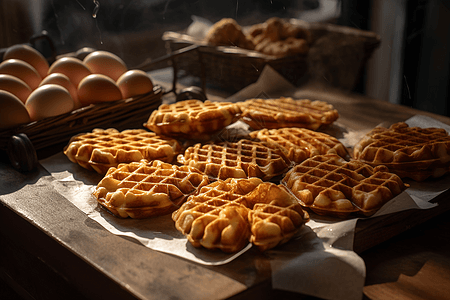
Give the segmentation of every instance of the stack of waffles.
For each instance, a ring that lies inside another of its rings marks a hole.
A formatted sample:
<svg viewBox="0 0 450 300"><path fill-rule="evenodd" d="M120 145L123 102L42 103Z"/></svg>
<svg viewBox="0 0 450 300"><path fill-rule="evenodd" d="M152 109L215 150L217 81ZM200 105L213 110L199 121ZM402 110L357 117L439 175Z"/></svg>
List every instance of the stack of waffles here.
<svg viewBox="0 0 450 300"><path fill-rule="evenodd" d="M313 214L345 218L351 215L370 216L409 186L401 180L407 175L417 180L424 180L429 176L440 176L448 171L450 162L448 133L439 129L410 128L404 123L395 124L389 129L375 128L350 151L335 137L323 131L339 118L336 109L326 102L303 99L281 98L277 99L252 99L239 103L188 100L162 106L151 114L143 129L126 130L122 132L112 129L99 129L74 137L64 151L70 160L105 175L96 188L94 194L99 204L117 217L144 218L170 214L177 230L183 233L193 246L232 252L238 251L251 243L264 252L291 239ZM238 120L248 123L249 132L244 136L223 138L219 133Z"/></svg>

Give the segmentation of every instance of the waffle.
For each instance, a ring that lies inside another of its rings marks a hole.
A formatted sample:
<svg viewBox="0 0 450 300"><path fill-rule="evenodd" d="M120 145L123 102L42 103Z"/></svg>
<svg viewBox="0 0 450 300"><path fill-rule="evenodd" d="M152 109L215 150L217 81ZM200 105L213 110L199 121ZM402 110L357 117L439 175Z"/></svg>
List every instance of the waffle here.
<svg viewBox="0 0 450 300"><path fill-rule="evenodd" d="M279 99L250 99L240 103L242 112L241 116L243 121L250 125L254 129L274 129L288 127L297 127L315 130L321 126L330 124L337 120L339 116L338 112L329 104L323 101L312 101L307 99L295 100L291 98L282 97Z"/></svg>
<svg viewBox="0 0 450 300"><path fill-rule="evenodd" d="M209 178L196 169L185 166L176 166L156 160L150 162L146 160L142 160L138 162L133 162L126 164L121 164L116 168L114 167L110 168L104 178L98 184L93 194L97 199L98 203L117 217L125 218L129 217L139 219L168 214L179 208L189 195L195 193L203 186L209 184Z"/></svg>
<svg viewBox="0 0 450 300"><path fill-rule="evenodd" d="M185 235L191 244L196 247L204 247L208 249L220 249L225 252L237 252L251 242L262 251L272 248L288 241L309 218L308 214L304 211L297 201L283 186L267 182L262 182L259 178L239 179L230 178L224 181L220 180L203 187L197 195L190 196L186 202L176 211L172 215L176 228Z"/></svg>
<svg viewBox="0 0 450 300"><path fill-rule="evenodd" d="M147 122L143 125L156 133L178 138L202 140L210 140L213 135L219 132L225 127L238 120L240 112L239 106L233 103L227 102L215 102L207 101L203 102L199 100L186 100L170 104L163 104L151 114Z"/></svg>
<svg viewBox="0 0 450 300"><path fill-rule="evenodd" d="M301 205L309 208L318 214L345 217L354 212L360 213L367 216L371 215L381 208L384 204L403 191L407 187L397 175L392 173L384 166L378 166L374 168L364 163L355 160L347 161L335 154L328 154L315 156L304 161L290 170L281 182L299 199Z"/></svg>
<svg viewBox="0 0 450 300"><path fill-rule="evenodd" d="M121 132L113 128L107 129L95 129L90 133L83 133L72 137L68 144L64 150L65 155L73 162L89 170L94 170L101 174L105 174L110 167L117 167L119 163L124 163L138 161L142 159L153 160L159 160L170 163L181 150L181 145L175 140L170 138L159 136L153 132L149 132L143 129L135 129L125 130Z"/></svg>
<svg viewBox="0 0 450 300"><path fill-rule="evenodd" d="M237 142L226 142L215 144L197 144L186 149L184 155L180 154L177 159L179 163L197 168L198 169L214 179L243 178L257 177L266 180L285 172L289 166L290 162L280 148L264 143L244 139Z"/></svg>
<svg viewBox="0 0 450 300"><path fill-rule="evenodd" d="M345 159L350 156L344 145L335 138L327 134L318 132L303 128L282 128L280 129L262 129L258 131L250 132L250 136L255 139L278 145L284 152L289 159L297 164L312 156L331 153L337 154Z"/></svg>
<svg viewBox="0 0 450 300"><path fill-rule="evenodd" d="M405 123L401 122L392 125L390 128L376 127L354 146L354 157L359 160L368 164L375 166L382 164L388 167L391 172L395 173L402 178L410 178L417 181L422 181L430 177L434 178L442 176L450 170L450 137L444 129L438 128L430 128L410 127Z"/></svg>

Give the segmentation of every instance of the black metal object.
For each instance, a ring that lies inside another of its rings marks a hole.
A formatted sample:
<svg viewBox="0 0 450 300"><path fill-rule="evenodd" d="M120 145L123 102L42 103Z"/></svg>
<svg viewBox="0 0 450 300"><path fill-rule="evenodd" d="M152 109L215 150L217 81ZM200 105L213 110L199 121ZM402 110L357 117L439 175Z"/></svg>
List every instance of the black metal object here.
<svg viewBox="0 0 450 300"><path fill-rule="evenodd" d="M37 154L33 145L27 135L23 133L21 133L12 136L8 142L8 146L7 151L9 159L13 167L17 170L21 172L29 172L35 169L38 163Z"/></svg>

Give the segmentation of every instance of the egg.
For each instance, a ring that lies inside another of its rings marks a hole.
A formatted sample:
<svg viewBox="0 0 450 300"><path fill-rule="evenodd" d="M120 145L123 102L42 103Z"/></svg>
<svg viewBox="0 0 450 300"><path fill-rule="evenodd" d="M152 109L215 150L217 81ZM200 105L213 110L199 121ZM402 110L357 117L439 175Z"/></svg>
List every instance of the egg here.
<svg viewBox="0 0 450 300"><path fill-rule="evenodd" d="M13 94L17 97L24 103L25 103L28 97L32 91L30 87L22 80L14 76L7 74L0 74L0 90L8 91L9 92Z"/></svg>
<svg viewBox="0 0 450 300"><path fill-rule="evenodd" d="M103 102L114 101L122 99L122 95L120 90L115 81L109 77L104 75L98 74L91 74L83 79L80 83L77 90L78 98L82 105L88 105L94 103Z"/></svg>
<svg viewBox="0 0 450 300"><path fill-rule="evenodd" d="M0 129L5 129L15 127L22 124L29 123L31 120L28 112L23 102L17 97L11 93L0 89Z"/></svg>
<svg viewBox="0 0 450 300"><path fill-rule="evenodd" d="M0 74L8 74L17 77L23 81L33 90L38 87L39 83L41 82L42 78L34 68L29 64L21 60L15 59L9 59L3 61L0 65Z"/></svg>
<svg viewBox="0 0 450 300"><path fill-rule="evenodd" d="M110 77L115 81L119 80L117 79L128 70L126 64L121 58L114 54L107 51L94 51L86 56L83 61L84 63L93 74L101 74Z"/></svg>
<svg viewBox="0 0 450 300"><path fill-rule="evenodd" d="M26 102L25 106L29 114L32 121L39 120L49 117L51 117L66 113L72 111L74 107L74 102L69 93L66 89L61 86L54 84L46 84L39 87L31 93Z"/></svg>
<svg viewBox="0 0 450 300"><path fill-rule="evenodd" d="M124 99L144 94L148 93L153 91L153 83L151 79L145 71L139 70L129 70L119 77L117 84L121 92Z"/></svg>
<svg viewBox="0 0 450 300"><path fill-rule="evenodd" d="M75 87L77 87L80 81L85 77L92 74L84 63L80 60L76 58L72 57L64 57L58 59L51 65L49 69L48 74L61 73L67 76Z"/></svg>
<svg viewBox="0 0 450 300"><path fill-rule="evenodd" d="M81 105L79 102L77 93L77 89L67 76L61 73L52 73L42 80L39 86L41 86L47 84L56 84L61 86L67 89L71 96L74 102L74 107L75 109L81 107Z"/></svg>
<svg viewBox="0 0 450 300"><path fill-rule="evenodd" d="M12 59L16 59L21 60L29 64L35 68L39 75L43 78L46 76L49 68L49 63L45 58L39 51L35 49L30 46L23 44L18 44L20 45L15 45L8 48L4 54L3 60Z"/></svg>
<svg viewBox="0 0 450 300"><path fill-rule="evenodd" d="M84 47L75 52L75 57L81 60L85 60L83 59L89 54L95 51L97 51L93 48L88 47Z"/></svg>

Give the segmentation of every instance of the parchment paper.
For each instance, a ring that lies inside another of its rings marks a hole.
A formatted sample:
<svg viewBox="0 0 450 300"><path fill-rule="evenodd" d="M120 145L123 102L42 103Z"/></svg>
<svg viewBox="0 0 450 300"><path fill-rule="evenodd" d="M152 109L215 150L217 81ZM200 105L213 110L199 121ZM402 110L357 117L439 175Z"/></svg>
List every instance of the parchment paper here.
<svg viewBox="0 0 450 300"><path fill-rule="evenodd" d="M357 218L346 220L322 217L311 214L311 220L300 231L294 239L283 245L267 252L271 259L273 288L301 293L327 299L361 299L365 276L365 266L363 261L352 249L354 234ZM170 216L165 216L143 220L120 219L100 209L92 195L93 190L102 177L98 174L88 171L69 161L63 152L39 162L50 172L52 185L64 196L92 219L114 234L131 237L137 240L147 247L159 251L176 255L200 264L211 265L226 264L249 249L251 245L233 256L219 252L193 248L183 235L176 230ZM450 187L450 180L447 176L430 184L410 182L411 187L381 208L373 217L409 209L427 209L436 206L429 201ZM265 67L259 81L225 100L236 101L254 97L269 97L283 92L287 96L294 92L295 88L270 67ZM417 116L406 121L412 126L442 127L450 131L448 126L428 117ZM360 137L360 133L349 131L341 140L348 147ZM245 126L236 123L235 127Z"/></svg>

